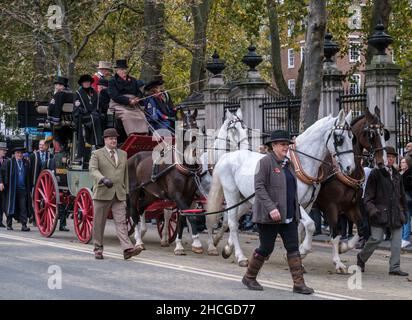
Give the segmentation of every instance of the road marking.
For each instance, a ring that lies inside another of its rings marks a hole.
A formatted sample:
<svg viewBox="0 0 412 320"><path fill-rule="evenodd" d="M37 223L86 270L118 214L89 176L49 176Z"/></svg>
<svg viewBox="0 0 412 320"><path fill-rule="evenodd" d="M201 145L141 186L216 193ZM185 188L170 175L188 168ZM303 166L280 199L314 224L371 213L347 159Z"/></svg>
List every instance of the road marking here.
<svg viewBox="0 0 412 320"><path fill-rule="evenodd" d="M165 268L190 273L231 281L241 282L242 277L237 275L219 272L198 268L174 264L161 261L137 257L133 257L130 261ZM71 245L58 243L47 240L41 240L0 233L0 238L19 241L34 244L69 250L94 255L94 252L89 249L81 248L75 245ZM362 300L362 299L330 292L316 290L315 297L333 300ZM270 288L287 291L291 292L292 286L272 281L260 280L261 283ZM123 255L121 254L110 252L105 252L105 256L123 260Z"/></svg>

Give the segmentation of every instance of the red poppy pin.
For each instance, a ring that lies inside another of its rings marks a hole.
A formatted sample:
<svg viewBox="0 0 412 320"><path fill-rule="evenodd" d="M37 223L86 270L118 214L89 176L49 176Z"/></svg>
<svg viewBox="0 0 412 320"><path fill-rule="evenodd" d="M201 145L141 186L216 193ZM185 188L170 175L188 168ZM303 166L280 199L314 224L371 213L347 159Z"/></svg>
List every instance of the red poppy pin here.
<svg viewBox="0 0 412 320"><path fill-rule="evenodd" d="M281 172L279 168L275 168L274 171L275 173L280 174L280 172Z"/></svg>

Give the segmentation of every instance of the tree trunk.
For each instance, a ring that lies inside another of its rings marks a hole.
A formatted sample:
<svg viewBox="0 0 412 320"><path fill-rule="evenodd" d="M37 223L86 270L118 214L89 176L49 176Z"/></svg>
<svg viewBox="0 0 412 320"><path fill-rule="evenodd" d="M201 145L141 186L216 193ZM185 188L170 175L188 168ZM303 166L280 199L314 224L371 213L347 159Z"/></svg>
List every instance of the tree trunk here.
<svg viewBox="0 0 412 320"><path fill-rule="evenodd" d="M144 11L144 26L145 40L144 50L142 56L143 65L141 71L141 79L146 82L150 81L161 74L165 45L164 44L165 39L164 34L164 29L165 7L163 1L149 0L145 0Z"/></svg>
<svg viewBox="0 0 412 320"><path fill-rule="evenodd" d="M206 50L206 39L208 20L212 2L212 0L201 0L200 4L195 3L199 1L194 0L192 3L192 14L194 22L194 47L191 67L190 78L191 85L190 86L190 93L204 89L205 84L203 80L206 78L205 62Z"/></svg>
<svg viewBox="0 0 412 320"><path fill-rule="evenodd" d="M309 6L308 28L307 30L306 41L305 60L311 63L304 63L304 75L302 93L302 98L300 114L300 132L304 131L318 119L318 113L321 95L323 63L324 53L323 54L325 32L326 28L326 0L311 0Z"/></svg>
<svg viewBox="0 0 412 320"><path fill-rule="evenodd" d="M272 72L275 83L278 89L281 94L287 96L292 94L288 87L283 75L281 59L281 49L279 33L278 18L278 14L275 0L267 0L266 2L269 19L270 30L271 42L271 58Z"/></svg>
<svg viewBox="0 0 412 320"><path fill-rule="evenodd" d="M304 75L304 66L305 64L304 60L303 60L299 69L298 73L298 77L296 81L295 95L297 96L301 96L302 94L303 81Z"/></svg>
<svg viewBox="0 0 412 320"><path fill-rule="evenodd" d="M388 27L389 23L389 19L392 9L391 4L391 0L376 0L373 4L370 24L369 31L369 35L373 35L375 32L375 26L381 22L384 26L386 31ZM373 56L377 53L376 49L369 45L368 46L366 56L366 64L369 64L371 61Z"/></svg>

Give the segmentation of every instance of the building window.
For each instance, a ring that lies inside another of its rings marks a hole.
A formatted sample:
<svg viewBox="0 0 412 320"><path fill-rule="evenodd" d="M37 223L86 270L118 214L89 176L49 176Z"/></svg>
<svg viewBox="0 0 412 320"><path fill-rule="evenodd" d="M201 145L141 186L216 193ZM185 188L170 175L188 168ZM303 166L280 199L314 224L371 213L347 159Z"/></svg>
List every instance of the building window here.
<svg viewBox="0 0 412 320"><path fill-rule="evenodd" d="M304 58L305 51L305 47L301 47L300 54L301 62L303 62Z"/></svg>
<svg viewBox="0 0 412 320"><path fill-rule="evenodd" d="M289 81L288 79L288 87L290 91L291 91L294 96L295 94L296 84L294 79L290 79Z"/></svg>
<svg viewBox="0 0 412 320"><path fill-rule="evenodd" d="M288 68L294 68L295 66L295 62L294 49L288 49Z"/></svg>
<svg viewBox="0 0 412 320"><path fill-rule="evenodd" d="M356 42L352 42L351 44L350 42L349 55L349 62L353 63L360 62L361 60L360 44Z"/></svg>
<svg viewBox="0 0 412 320"><path fill-rule="evenodd" d="M353 74L350 78L350 86L349 91L350 89L350 94L356 94L360 93L361 89L361 78L360 74Z"/></svg>

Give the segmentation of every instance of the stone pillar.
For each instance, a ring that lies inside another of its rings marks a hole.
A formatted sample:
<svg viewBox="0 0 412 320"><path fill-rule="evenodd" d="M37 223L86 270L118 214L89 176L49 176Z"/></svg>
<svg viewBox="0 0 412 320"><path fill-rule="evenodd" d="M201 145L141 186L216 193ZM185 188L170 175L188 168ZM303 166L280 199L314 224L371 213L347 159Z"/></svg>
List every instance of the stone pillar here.
<svg viewBox="0 0 412 320"><path fill-rule="evenodd" d="M205 129L215 129L220 128L223 117L223 113L224 103L228 98L229 89L225 86L224 79L222 73L225 68L225 62L219 58L219 56L216 51L215 51L210 62L208 62L206 67L209 72L214 75L209 79L206 89L203 90L204 95L205 115Z"/></svg>
<svg viewBox="0 0 412 320"><path fill-rule="evenodd" d="M269 87L269 83L265 82L261 77L259 71L255 68L263 61L262 57L255 52L256 47L251 44L248 48L248 53L243 57L242 62L246 64L249 68L246 74L246 77L238 83L239 93L239 99L244 121L248 128L253 129L252 134L252 150L256 150L262 142L263 122L263 110L261 106L267 94L267 88Z"/></svg>
<svg viewBox="0 0 412 320"><path fill-rule="evenodd" d="M333 57L340 51L340 47L332 40L333 37L328 31L325 35L324 48L324 52L325 60L323 66L323 78L321 95L321 99L319 109L318 117L319 119L329 115L337 116L339 109L339 101L338 103L339 94L343 89L342 82L345 76L342 73L337 67L336 61L333 60Z"/></svg>
<svg viewBox="0 0 412 320"><path fill-rule="evenodd" d="M338 70L335 62L325 62L323 69L323 79L321 95L321 99L319 109L319 113L318 117L319 119L327 116L331 113L334 117L338 115L339 111L339 103L338 101L340 92L343 90L342 82L345 77L340 70Z"/></svg>
<svg viewBox="0 0 412 320"><path fill-rule="evenodd" d="M399 75L401 68L393 63L388 55L386 55L385 51L389 44L393 41L390 36L383 32L384 28L380 23L375 27L376 33L369 38L369 43L377 49L378 51L377 55L373 56L371 63L367 65L364 71L365 75L365 86L367 94L368 107L370 112L373 113L376 105L380 108L381 119L385 126L391 132L391 137L387 144L396 147L396 112L394 102L399 85Z"/></svg>
<svg viewBox="0 0 412 320"><path fill-rule="evenodd" d="M223 76L218 75L211 78L210 79L206 89L204 89L205 120L205 125L206 129L215 129L219 128L222 124L223 115L224 103L228 98L229 89L225 85L223 80Z"/></svg>

